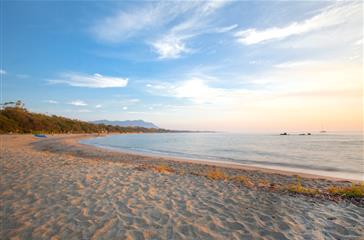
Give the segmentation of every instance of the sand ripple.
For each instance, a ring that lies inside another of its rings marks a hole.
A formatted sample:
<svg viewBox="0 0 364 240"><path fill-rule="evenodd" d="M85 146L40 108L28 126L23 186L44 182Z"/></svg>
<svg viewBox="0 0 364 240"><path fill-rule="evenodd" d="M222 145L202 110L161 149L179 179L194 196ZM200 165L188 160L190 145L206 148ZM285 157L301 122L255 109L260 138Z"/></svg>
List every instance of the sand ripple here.
<svg viewBox="0 0 364 240"><path fill-rule="evenodd" d="M284 195L274 192L254 190L222 181L213 181L199 176L158 173L152 170L137 170L134 165L96 160L68 155L36 151L27 144L32 141L32 137L3 136L3 150L1 156L1 230L0 235L2 239L358 239L364 236L364 208L345 202L338 203L301 196Z"/></svg>

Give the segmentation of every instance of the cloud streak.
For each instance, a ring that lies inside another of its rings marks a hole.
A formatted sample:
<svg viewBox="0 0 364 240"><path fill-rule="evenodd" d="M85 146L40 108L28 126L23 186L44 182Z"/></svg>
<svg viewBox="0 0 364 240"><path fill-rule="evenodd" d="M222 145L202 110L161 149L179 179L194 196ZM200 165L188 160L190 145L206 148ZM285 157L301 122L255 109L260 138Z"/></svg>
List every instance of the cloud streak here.
<svg viewBox="0 0 364 240"><path fill-rule="evenodd" d="M79 106L85 106L89 105L85 102L81 100L76 100L69 102L70 105Z"/></svg>
<svg viewBox="0 0 364 240"><path fill-rule="evenodd" d="M212 87L208 85L209 80L198 77L193 77L186 80L179 81L173 84L167 83L166 82L157 84L147 84L147 89L150 93L163 96L189 100L191 103L199 105L210 104L215 104L215 106L224 106L228 107L229 104L233 104L237 96L242 96L249 93L249 90L241 89L233 89Z"/></svg>
<svg viewBox="0 0 364 240"><path fill-rule="evenodd" d="M46 100L45 102L52 104L57 104L60 102L53 100Z"/></svg>
<svg viewBox="0 0 364 240"><path fill-rule="evenodd" d="M301 22L294 22L286 26L282 27L273 27L261 30L259 30L252 28L236 32L235 36L240 43L247 45L262 43L269 41L283 39L293 36L307 33L337 25L345 23L346 19L350 19L350 16L357 13L361 11L361 5L357 3L353 4L335 5L326 9L320 13L308 19Z"/></svg>
<svg viewBox="0 0 364 240"><path fill-rule="evenodd" d="M128 79L126 78L104 76L98 73L96 73L92 75L76 73L64 73L57 79L48 80L49 83L54 84L66 84L70 86L78 87L97 88L115 88L126 87L128 83Z"/></svg>
<svg viewBox="0 0 364 240"><path fill-rule="evenodd" d="M120 43L136 37L143 38L146 44L150 45L153 51L157 54L159 59L172 59L179 58L182 54L191 53L191 49L187 47L186 41L205 32L209 32L222 33L234 29L237 25L219 28L210 28L207 24L211 15L219 9L226 5L229 1L222 0L218 1L189 1L148 3L141 7L119 11L115 14L100 20L95 25L91 27L91 33L98 39L105 42L114 43Z"/></svg>
<svg viewBox="0 0 364 240"><path fill-rule="evenodd" d="M222 28L216 28L214 29L209 26L210 15L211 15L220 8L226 5L227 1L216 1L212 2L201 2L201 5L197 6L191 14L191 17L175 25L168 31L162 35L162 36L151 42L151 45L156 53L157 53L160 59L172 59L179 58L182 54L187 53L193 52L193 50L187 47L186 42L190 39L202 34L210 32L221 33L229 31L235 28L236 24L231 26Z"/></svg>

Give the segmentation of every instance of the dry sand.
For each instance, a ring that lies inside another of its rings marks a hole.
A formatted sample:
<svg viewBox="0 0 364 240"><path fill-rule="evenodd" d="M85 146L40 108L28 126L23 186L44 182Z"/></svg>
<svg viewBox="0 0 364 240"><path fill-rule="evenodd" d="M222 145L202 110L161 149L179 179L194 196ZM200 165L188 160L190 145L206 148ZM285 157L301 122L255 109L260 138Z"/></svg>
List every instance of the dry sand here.
<svg viewBox="0 0 364 240"><path fill-rule="evenodd" d="M81 136L58 136L43 140L28 136L2 136L1 137L1 183L0 187L1 211L0 220L1 226L0 239L361 239L364 235L364 204L354 204L349 201L334 201L301 195L295 195L273 189L281 184L293 183L295 177L288 174L268 173L263 171L228 168L218 168L225 173L231 175L245 175L254 183L254 188L228 181L211 180L201 175L215 168L202 164L195 164L137 155L117 153L76 144ZM324 187L334 184L331 180L303 178L301 183L305 186ZM160 173L153 168L162 165L173 169L173 173ZM262 180L270 183L268 187L259 187ZM335 184L349 184L345 182L335 182Z"/></svg>

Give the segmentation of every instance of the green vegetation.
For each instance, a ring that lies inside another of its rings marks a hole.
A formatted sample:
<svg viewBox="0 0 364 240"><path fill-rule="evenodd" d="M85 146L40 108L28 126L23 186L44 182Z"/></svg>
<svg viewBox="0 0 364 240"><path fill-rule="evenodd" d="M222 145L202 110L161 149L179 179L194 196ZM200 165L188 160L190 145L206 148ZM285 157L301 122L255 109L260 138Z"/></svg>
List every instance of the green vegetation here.
<svg viewBox="0 0 364 240"><path fill-rule="evenodd" d="M300 193L310 195L315 195L319 193L319 190L314 188L310 188L304 187L302 186L300 177L298 175L297 177L297 183L288 187L288 191L295 193Z"/></svg>
<svg viewBox="0 0 364 240"><path fill-rule="evenodd" d="M353 183L351 184L353 185L344 187L339 187L333 186L328 189L329 193L333 195L338 195L342 197L349 197L347 198L356 197L360 197L360 198L364 197L364 183L357 184Z"/></svg>
<svg viewBox="0 0 364 240"><path fill-rule="evenodd" d="M99 124L94 124L87 122L53 115L51 116L45 114L41 114L29 112L21 101L9 102L2 104L4 108L0 110L0 133L42 133L46 134L67 133L139 133L162 132L169 132L169 130L161 129L151 129L139 127L124 127Z"/></svg>

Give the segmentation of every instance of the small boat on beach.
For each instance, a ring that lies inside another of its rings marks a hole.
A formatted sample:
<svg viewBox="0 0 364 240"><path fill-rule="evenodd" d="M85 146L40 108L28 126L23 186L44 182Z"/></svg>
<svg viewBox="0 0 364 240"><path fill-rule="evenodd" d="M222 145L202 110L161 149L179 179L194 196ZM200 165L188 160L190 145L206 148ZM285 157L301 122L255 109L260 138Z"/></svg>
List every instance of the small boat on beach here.
<svg viewBox="0 0 364 240"><path fill-rule="evenodd" d="M48 137L44 134L34 134L35 137L42 138L46 138Z"/></svg>

